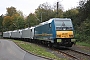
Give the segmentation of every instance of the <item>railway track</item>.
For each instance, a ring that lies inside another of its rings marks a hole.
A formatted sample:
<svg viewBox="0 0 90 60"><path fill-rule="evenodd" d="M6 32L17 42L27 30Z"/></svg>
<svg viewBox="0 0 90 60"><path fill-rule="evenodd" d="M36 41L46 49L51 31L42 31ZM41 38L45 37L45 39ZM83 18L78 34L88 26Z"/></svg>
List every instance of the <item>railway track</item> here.
<svg viewBox="0 0 90 60"><path fill-rule="evenodd" d="M90 56L90 54L77 50L76 50L69 48L71 50L75 52L77 52L87 56Z"/></svg>
<svg viewBox="0 0 90 60"><path fill-rule="evenodd" d="M57 50L60 52L64 54L65 54L70 57L74 60L90 60L90 54L85 53L77 50L69 49L67 50Z"/></svg>

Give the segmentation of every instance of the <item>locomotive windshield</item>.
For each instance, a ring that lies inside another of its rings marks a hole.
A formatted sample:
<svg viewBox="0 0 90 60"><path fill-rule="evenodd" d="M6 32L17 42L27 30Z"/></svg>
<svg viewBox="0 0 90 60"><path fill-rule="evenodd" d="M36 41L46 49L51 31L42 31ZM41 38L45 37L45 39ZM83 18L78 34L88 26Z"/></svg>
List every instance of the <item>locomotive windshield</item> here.
<svg viewBox="0 0 90 60"><path fill-rule="evenodd" d="M72 30L73 29L71 20L55 20L56 31L57 30Z"/></svg>

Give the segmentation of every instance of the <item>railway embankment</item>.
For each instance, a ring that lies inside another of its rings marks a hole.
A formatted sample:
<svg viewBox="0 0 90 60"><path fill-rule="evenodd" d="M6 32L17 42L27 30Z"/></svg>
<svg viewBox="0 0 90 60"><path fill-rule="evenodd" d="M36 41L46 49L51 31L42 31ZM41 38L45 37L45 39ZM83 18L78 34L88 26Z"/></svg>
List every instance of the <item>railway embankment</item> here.
<svg viewBox="0 0 90 60"><path fill-rule="evenodd" d="M25 50L31 53L32 54L46 58L52 60L73 60L70 58L68 58L68 55L65 59L65 57L64 58L60 58L60 57L62 57L60 55L63 54L64 57L65 55L66 56L65 54L61 53L60 52L58 53L56 54L55 50L53 54L50 49L50 52L49 53L46 49L46 48L43 47L36 44L31 43L17 40L13 40L16 44ZM84 43L80 43L82 42L78 43L72 47L71 47L73 50L77 50L82 52L85 53L90 54L90 48L88 44ZM57 56L59 53L59 58L58 56Z"/></svg>
<svg viewBox="0 0 90 60"><path fill-rule="evenodd" d="M43 47L36 44L31 43L23 41L17 40L13 40L13 42L15 42L19 47L28 52L31 54L41 57L45 58L49 60L67 60L64 58L60 58L53 54L54 53L49 52Z"/></svg>

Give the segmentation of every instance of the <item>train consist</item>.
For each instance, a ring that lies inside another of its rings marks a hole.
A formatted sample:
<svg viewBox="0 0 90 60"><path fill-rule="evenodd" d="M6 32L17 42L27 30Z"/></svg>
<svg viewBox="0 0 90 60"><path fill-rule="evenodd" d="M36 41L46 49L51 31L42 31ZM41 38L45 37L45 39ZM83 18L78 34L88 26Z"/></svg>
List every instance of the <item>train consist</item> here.
<svg viewBox="0 0 90 60"><path fill-rule="evenodd" d="M40 43L46 44L51 46L66 47L72 47L72 45L76 42L73 40L74 36L73 31L73 27L71 19L67 18L53 18L45 22L40 23L40 24L33 27L23 29L19 30L9 31L3 32L3 38L9 38L20 39L29 40L32 41L30 40L36 41L34 42L41 41L38 43Z"/></svg>

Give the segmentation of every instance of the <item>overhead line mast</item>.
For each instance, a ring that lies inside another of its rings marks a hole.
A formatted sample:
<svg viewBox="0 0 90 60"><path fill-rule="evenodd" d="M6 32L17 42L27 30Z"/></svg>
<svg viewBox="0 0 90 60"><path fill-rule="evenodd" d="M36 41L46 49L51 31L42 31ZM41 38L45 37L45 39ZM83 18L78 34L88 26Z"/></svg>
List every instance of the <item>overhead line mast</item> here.
<svg viewBox="0 0 90 60"><path fill-rule="evenodd" d="M58 15L58 8L59 2L57 2L57 17Z"/></svg>

